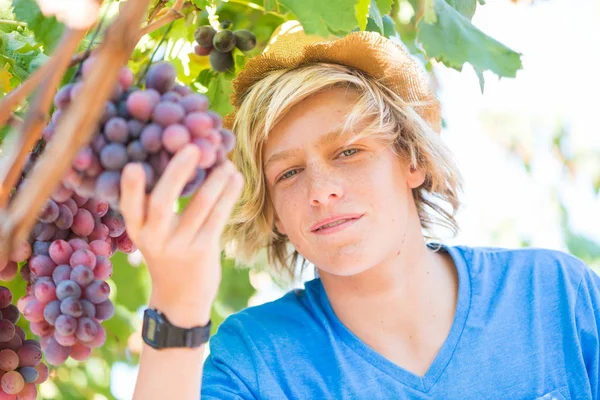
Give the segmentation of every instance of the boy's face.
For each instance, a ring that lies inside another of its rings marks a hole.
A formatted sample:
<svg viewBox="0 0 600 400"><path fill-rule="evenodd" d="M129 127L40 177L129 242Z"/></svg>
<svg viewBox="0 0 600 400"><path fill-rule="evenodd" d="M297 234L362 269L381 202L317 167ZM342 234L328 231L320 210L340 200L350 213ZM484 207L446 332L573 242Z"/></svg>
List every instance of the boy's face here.
<svg viewBox="0 0 600 400"><path fill-rule="evenodd" d="M344 142L351 137L328 135L339 131L343 126L345 117L358 97L355 92L339 88L334 88L309 97L294 107L273 129L264 148L265 172L270 198L275 210L277 231L287 236L297 251L321 270L334 275L347 276L356 274L375 266L398 252L408 223L414 224L416 213L411 190L423 184L424 174L421 170L411 171L409 164L400 160L389 144L375 138L362 139L344 148ZM316 225L330 218L347 220L336 226L315 230Z"/></svg>

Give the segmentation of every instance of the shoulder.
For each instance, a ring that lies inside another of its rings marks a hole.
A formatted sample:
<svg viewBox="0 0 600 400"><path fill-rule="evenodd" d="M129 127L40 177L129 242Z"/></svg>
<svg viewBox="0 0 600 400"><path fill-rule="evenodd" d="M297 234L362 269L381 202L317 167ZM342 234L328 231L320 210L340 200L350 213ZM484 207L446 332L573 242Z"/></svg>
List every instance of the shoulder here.
<svg viewBox="0 0 600 400"><path fill-rule="evenodd" d="M252 343L252 346L256 346L260 343L267 343L276 337L287 337L291 334L307 327L307 321L312 319L317 307L316 297L318 293L315 280L306 283L304 288L299 288L291 290L278 299L256 306L248 307L227 317L218 328L216 333L211 339L211 352L213 347L230 346L235 342L240 343Z"/></svg>
<svg viewBox="0 0 600 400"><path fill-rule="evenodd" d="M530 247L513 249L498 247L484 247L450 246L449 250L463 256L472 272L495 271L499 273L517 272L530 273L557 273L566 278L573 278L580 281L583 276L589 268L582 260L564 251L542 248Z"/></svg>

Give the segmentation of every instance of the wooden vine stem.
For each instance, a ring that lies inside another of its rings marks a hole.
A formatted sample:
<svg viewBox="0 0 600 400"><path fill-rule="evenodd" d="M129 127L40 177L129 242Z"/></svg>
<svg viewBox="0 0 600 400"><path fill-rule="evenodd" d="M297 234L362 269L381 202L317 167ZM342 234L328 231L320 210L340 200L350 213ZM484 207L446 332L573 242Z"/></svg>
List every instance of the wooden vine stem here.
<svg viewBox="0 0 600 400"><path fill-rule="evenodd" d="M150 0L131 0L126 2L115 22L108 28L103 42L96 51L96 60L90 73L83 81L82 94L66 110L58 122L53 139L48 142L44 151L10 203L8 209L0 208L0 261L7 260L14 243L25 240L34 225L43 205L53 192L72 163L76 154L82 146L89 142L102 115L106 101L111 97L113 90L112 83L117 81L120 68L126 64L139 39L140 25ZM46 121L47 112L42 108L48 96L53 97L52 82L46 82L40 89L28 114L25 125L36 127L40 120ZM61 64L70 64L72 52L61 57ZM34 136L25 130L27 137Z"/></svg>

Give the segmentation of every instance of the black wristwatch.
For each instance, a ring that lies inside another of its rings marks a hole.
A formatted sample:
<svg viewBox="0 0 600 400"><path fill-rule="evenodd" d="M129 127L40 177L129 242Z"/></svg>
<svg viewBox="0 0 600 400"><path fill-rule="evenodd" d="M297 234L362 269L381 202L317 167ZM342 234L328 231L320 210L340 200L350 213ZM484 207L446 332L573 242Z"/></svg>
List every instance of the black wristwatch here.
<svg viewBox="0 0 600 400"><path fill-rule="evenodd" d="M207 342L210 336L211 322L210 320L206 326L200 326L187 329L178 327L169 322L165 315L155 309L149 308L145 310L142 331L142 336L145 343L156 349L188 347L186 348L196 348Z"/></svg>

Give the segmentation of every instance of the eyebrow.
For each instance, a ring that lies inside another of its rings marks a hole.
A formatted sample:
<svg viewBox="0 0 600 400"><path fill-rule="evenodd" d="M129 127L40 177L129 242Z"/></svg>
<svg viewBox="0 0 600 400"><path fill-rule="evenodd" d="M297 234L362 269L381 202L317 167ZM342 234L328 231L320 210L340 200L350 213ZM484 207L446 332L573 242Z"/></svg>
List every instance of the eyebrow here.
<svg viewBox="0 0 600 400"><path fill-rule="evenodd" d="M267 169L269 165L286 159L292 157L302 151L298 148L293 148L295 149L284 150L276 153L271 156L265 164L265 169ZM322 136L318 141L316 145L318 147L324 147L333 143L339 139L340 135L340 130L339 129L330 132Z"/></svg>

